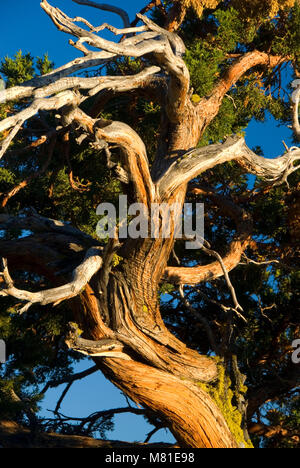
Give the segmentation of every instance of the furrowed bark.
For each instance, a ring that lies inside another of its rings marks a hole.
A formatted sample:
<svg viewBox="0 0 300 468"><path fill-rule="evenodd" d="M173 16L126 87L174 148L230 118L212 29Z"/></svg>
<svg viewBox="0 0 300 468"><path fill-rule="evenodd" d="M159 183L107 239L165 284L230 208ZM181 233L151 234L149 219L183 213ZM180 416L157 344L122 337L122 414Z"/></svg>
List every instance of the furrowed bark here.
<svg viewBox="0 0 300 468"><path fill-rule="evenodd" d="M182 19L182 12L170 19L168 32L140 14L141 27L132 26L122 10L87 0L73 0L77 3L114 12L123 18L125 28L118 29L106 24L95 27L83 18L70 18L59 9L42 0L41 6L58 28L77 39L72 45L83 52L84 56L43 76L1 93L0 98L15 99L30 98L28 107L0 123L0 133L15 127L2 146L3 155L18 130L41 110L60 110L62 127L80 137L87 136L97 150L114 146L120 148L123 179L133 187L133 199L149 208L152 203L184 204L188 182L214 166L235 160L243 169L277 184L282 183L297 169L294 165L300 158L300 149L292 148L279 159L269 160L254 154L241 138L232 138L221 144L195 149L205 129L217 114L226 93L249 69L259 65L274 67L288 58L272 57L262 52L254 51L238 59L216 85L211 95L206 97L196 107L190 100L190 75L182 57L185 50L182 40L171 31ZM2 274L0 294L27 301L26 309L33 304L56 304L69 298L75 321L84 332L82 336L69 335L65 341L73 349L91 356L107 377L137 403L154 412L171 430L181 447L236 448L238 444L224 416L212 398L200 385L218 380L219 370L215 360L188 348L167 329L161 316L158 297L159 286L162 279L182 284L196 284L216 278L237 266L250 239L251 222L246 213L235 209L223 200L219 206L237 222L237 235L224 259L208 265L185 269L168 267L167 263L174 246L175 229L172 224L169 238L127 240L122 243L113 238L103 250L95 240L64 223L34 215L16 217L0 214L0 229L15 227L32 231L33 235L15 242L3 241L0 251L10 265L27 268L32 253L31 268L43 272L55 284L55 262L75 262L79 258L70 254L72 244L80 258L73 268L73 276L70 282L70 265L65 273L68 277L64 285L36 293L20 290L15 287L5 262ZM90 96L94 96L99 109L103 91L110 96L117 92L136 90L149 91L157 80L163 81L161 139L156 160L150 171L146 148L140 136L125 123L92 118L79 107ZM142 58L153 64L134 76L85 78L71 77L72 73L105 63L120 56ZM126 37L120 42L109 41L97 35L104 29ZM21 244L26 250L18 254L17 247ZM99 48L99 52L89 51L88 46ZM116 253L120 262L113 262ZM37 248L41 255L34 254ZM86 28L74 24L82 23Z"/></svg>

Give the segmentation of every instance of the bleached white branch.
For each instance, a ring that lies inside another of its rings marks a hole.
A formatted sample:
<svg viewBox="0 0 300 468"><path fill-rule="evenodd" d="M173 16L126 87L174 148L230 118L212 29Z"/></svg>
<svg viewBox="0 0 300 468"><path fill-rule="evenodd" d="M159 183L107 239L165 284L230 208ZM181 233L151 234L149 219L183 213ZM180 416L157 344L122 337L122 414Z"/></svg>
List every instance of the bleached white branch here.
<svg viewBox="0 0 300 468"><path fill-rule="evenodd" d="M0 230L6 230L13 229L31 231L35 233L51 233L62 234L67 236L76 237L87 242L95 242L92 237L77 229L67 223L60 221L44 217L31 210L31 213L27 214L20 213L20 216L14 216L7 214L0 214Z"/></svg>
<svg viewBox="0 0 300 468"><path fill-rule="evenodd" d="M229 139L223 144L216 144L192 150L171 163L168 169L160 176L159 185L161 195L174 192L179 186L187 183L204 172L218 165L235 160L239 164L248 172L256 175L276 185L287 182L288 176L297 170L300 166L294 164L300 160L300 148L294 147L281 157L273 159L268 159L257 155L246 146L245 138L235 137Z"/></svg>
<svg viewBox="0 0 300 468"><path fill-rule="evenodd" d="M78 96L75 92L70 91L66 91L60 93L53 97L48 99L39 98L35 99L31 105L25 109L15 115L0 121L0 133L22 123L29 119L35 115L41 110L48 110L59 109L67 105L73 104L75 103L79 104L80 100Z"/></svg>
<svg viewBox="0 0 300 468"><path fill-rule="evenodd" d="M6 286L0 290L0 296L10 296L25 302L27 304L19 311L22 313L28 310L31 305L35 304L39 304L43 305L52 304L56 305L63 301L77 296L88 283L94 275L98 272L101 267L103 262L102 255L102 248L98 247L93 247L87 251L84 261L74 270L71 282L62 286L34 293L16 288L9 272L6 259L2 259L3 266L2 277Z"/></svg>
<svg viewBox="0 0 300 468"><path fill-rule="evenodd" d="M143 71L135 75L129 76L108 76L88 78L76 77L67 77L56 80L54 82L42 87L36 87L24 85L6 90L5 100L29 98L40 99L68 90L74 89L89 90L93 90L89 95L93 95L105 89L109 89L122 92L130 89L134 89L138 86L144 83L146 79L160 72L160 67L153 66L144 69ZM1 124L3 126L3 120Z"/></svg>
<svg viewBox="0 0 300 468"><path fill-rule="evenodd" d="M73 77L63 78L49 85L42 88L25 88L22 93L22 97L33 97L34 101L30 106L15 115L1 121L0 124L0 133L14 127L7 137L0 143L0 160L4 154L22 126L24 122L34 116L41 110L59 109L67 104L71 104L76 105L84 101L86 97L81 98L78 94L71 91L71 89L78 89L90 90L89 96L95 95L105 89L113 91L123 92L135 89L146 84L154 75L160 71L160 68L153 66L146 69L136 75L120 77L105 77L85 78ZM50 98L48 98L53 95L57 95Z"/></svg>
<svg viewBox="0 0 300 468"><path fill-rule="evenodd" d="M1 142L0 147L0 159L1 159L9 147L10 144L18 133L22 126L24 122L24 120L21 120L16 122L14 127L6 138Z"/></svg>
<svg viewBox="0 0 300 468"><path fill-rule="evenodd" d="M299 111L300 91L300 80L295 80L293 83L293 87L296 88L292 96L293 102L293 130L296 137L300 142L300 130L299 115Z"/></svg>

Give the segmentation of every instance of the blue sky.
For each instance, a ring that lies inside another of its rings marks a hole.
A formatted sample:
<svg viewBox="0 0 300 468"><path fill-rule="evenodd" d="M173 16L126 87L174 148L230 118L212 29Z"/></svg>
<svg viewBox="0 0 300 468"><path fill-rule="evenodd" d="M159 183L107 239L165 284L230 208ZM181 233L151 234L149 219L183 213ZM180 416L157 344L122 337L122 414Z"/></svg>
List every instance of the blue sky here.
<svg viewBox="0 0 300 468"><path fill-rule="evenodd" d="M24 53L29 52L34 56L41 56L47 52L57 67L74 58L80 53L68 44L69 37L63 33L59 32L39 5L39 0L2 0L0 23L2 38L0 45L0 58L7 56L13 56L20 48ZM126 401L122 394L98 373L74 385L62 406L62 412L70 416L86 416L92 412L115 407L126 406ZM259 146L263 148L265 155L275 157L284 152L282 140L285 140L288 145L292 143L290 130L284 127L279 127L271 118L268 122L260 123L252 122L247 130L246 139L250 147ZM107 22L116 26L122 26L120 18L113 14L75 4L70 0L50 0L50 3L62 9L70 16L83 16L95 25ZM109 437L115 439L131 441L143 441L147 432L151 429L141 417L126 415L116 417L116 430ZM63 387L57 390L50 390L43 405L43 414L49 416L47 409L54 409L58 395L63 389ZM145 6L147 0L131 0L125 3L126 7L131 19L135 18L135 13ZM151 440L156 441L168 441L172 440L165 431L161 431ZM86 360L79 365L76 371L85 369L93 364ZM117 5L121 3L108 0L107 3Z"/></svg>

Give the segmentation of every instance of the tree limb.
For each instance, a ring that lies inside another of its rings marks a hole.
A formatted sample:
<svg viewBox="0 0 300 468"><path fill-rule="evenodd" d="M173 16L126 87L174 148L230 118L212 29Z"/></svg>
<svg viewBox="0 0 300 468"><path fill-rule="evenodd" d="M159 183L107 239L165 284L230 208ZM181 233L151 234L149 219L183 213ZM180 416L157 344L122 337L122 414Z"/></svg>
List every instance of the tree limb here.
<svg viewBox="0 0 300 468"><path fill-rule="evenodd" d="M80 100L77 94L71 91L66 91L60 93L55 96L48 99L44 99L40 98L35 99L31 105L17 114L13 116L9 117L5 119L0 122L0 133L13 127L15 133L16 127L18 131L25 121L28 120L35 115L41 110L48 110L59 109L67 105L75 104L79 104ZM3 149L6 144L4 140L0 146L0 157L2 157L4 153ZM9 142L9 144L12 140L12 137Z"/></svg>
<svg viewBox="0 0 300 468"><path fill-rule="evenodd" d="M87 448L132 448L151 447L155 448L164 447L172 447L171 445L162 443L152 444L128 443L129 442L113 441L99 440L89 437L57 434L52 432L39 433L32 436L31 431L13 422L7 421L0 421L0 430L1 446L5 448Z"/></svg>
<svg viewBox="0 0 300 468"><path fill-rule="evenodd" d="M97 242L90 236L66 223L41 216L32 209L30 209L28 214L26 213L22 213L18 216L14 216L7 214L0 214L0 229L6 230L11 229L29 230L38 233L52 233L62 234L80 239L91 246Z"/></svg>
<svg viewBox="0 0 300 468"><path fill-rule="evenodd" d="M71 0L74 2L81 5L88 6L105 11L108 11L116 14L120 16L124 24L124 28L126 28L130 27L130 22L129 18L128 13L124 10L122 8L107 4L100 4L96 2L89 0Z"/></svg>
<svg viewBox="0 0 300 468"><path fill-rule="evenodd" d="M292 86L296 88L296 89L293 94L293 107L292 105L293 111L293 126L292 126L295 136L298 141L300 141L300 130L299 115L299 111L300 91L300 80L295 80Z"/></svg>
<svg viewBox="0 0 300 468"><path fill-rule="evenodd" d="M94 120L78 108L71 110L67 116L67 123L75 122L78 124L97 141L104 141L108 143L112 143L118 145L123 151L126 157L126 168L134 187L136 195L137 201L143 203L146 207L154 199L155 191L154 185L151 178L147 154L145 146L142 140L134 130L125 123L101 120Z"/></svg>
<svg viewBox="0 0 300 468"><path fill-rule="evenodd" d="M242 55L230 66L222 78L217 82L210 95L201 99L197 106L199 125L199 134L202 135L205 130L218 113L223 100L223 99L233 85L238 82L245 73L256 66L266 66L271 69L282 63L290 60L290 56L274 56L267 53L255 50Z"/></svg>
<svg viewBox="0 0 300 468"><path fill-rule="evenodd" d="M76 381L80 380L89 376L96 372L100 371L99 370L98 366L95 365L86 370L72 375L58 380L53 380L49 381L41 391L40 394L42 395L46 393L49 388L55 388L66 383L73 383Z"/></svg>
<svg viewBox="0 0 300 468"><path fill-rule="evenodd" d="M74 271L72 281L65 285L55 288L35 293L17 289L14 285L13 281L9 273L7 263L5 259L2 260L3 266L2 276L7 287L0 290L0 296L11 296L22 301L26 301L26 305L21 309L20 314L26 311L34 304L39 304L43 305L52 304L56 305L65 300L77 296L95 274L102 267L102 248L94 247L88 250L84 260Z"/></svg>
<svg viewBox="0 0 300 468"><path fill-rule="evenodd" d="M290 148L289 152L278 158L272 159L268 159L257 155L248 148L244 138L237 137L229 138L224 144L216 144L190 151L170 163L169 167L159 181L159 190L162 195L174 193L179 187L187 183L209 169L213 168L217 165L232 161L236 161L240 166L248 172L253 174L277 185L287 182L287 177L299 168L293 164L300 160L300 148L295 147Z"/></svg>
<svg viewBox="0 0 300 468"><path fill-rule="evenodd" d="M94 341L81 338L79 335L77 326L73 324L69 324L69 332L65 340L65 342L69 348L82 354L92 357L111 357L123 359L128 360L132 360L124 351L124 345L119 341L115 339L102 339L98 341Z"/></svg>

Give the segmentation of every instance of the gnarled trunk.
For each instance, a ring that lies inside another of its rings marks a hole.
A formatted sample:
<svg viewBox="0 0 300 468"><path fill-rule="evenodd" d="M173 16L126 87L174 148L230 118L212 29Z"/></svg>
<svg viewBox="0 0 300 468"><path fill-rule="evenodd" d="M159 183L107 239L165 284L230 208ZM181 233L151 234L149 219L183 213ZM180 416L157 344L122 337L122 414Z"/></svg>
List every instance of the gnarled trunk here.
<svg viewBox="0 0 300 468"><path fill-rule="evenodd" d="M203 388L204 384L218 380L218 368L215 360L188 348L172 334L167 329L161 317L159 306L158 292L159 284L172 248L174 244L174 230L170 239L150 239L128 240L121 251L123 257L119 259L120 264L111 271L106 280L100 276L93 286L101 289L92 291L88 286L83 300L85 313L79 308L76 320L85 331L85 337L97 341L112 336L124 345L123 352L127 359L109 358L93 358L107 378L138 404L148 408L168 426L181 447L204 448L237 448L237 442L228 427L223 414L209 394ZM171 199L183 204L185 191L181 190Z"/></svg>
<svg viewBox="0 0 300 468"><path fill-rule="evenodd" d="M121 16L125 29L117 29L105 24L98 29L82 18L71 18L45 0L40 5L60 30L77 38L69 42L85 55L27 83L0 92L0 102L24 100L20 109L0 122L0 130L5 136L0 145L0 160L23 125L41 112L55 112L60 120L56 130L33 142L37 147L51 141L62 133L64 148L68 156L70 135L78 142L87 139L96 150L105 150L109 166L123 183L130 184L128 192L133 199L149 208L153 203L183 206L189 182L215 166L234 160L245 170L280 185L298 168L293 165L300 159L300 149L292 148L280 158L273 160L258 156L246 146L244 139L236 137L223 143L197 148L199 140L218 113L226 93L250 69L257 66L274 67L291 59L254 50L238 57L214 86L210 95L201 98L198 104L192 102L189 71L183 59L186 45L174 32L183 20L186 10L179 2L170 10L165 30L141 14L142 27L130 27L128 16L122 9L82 0L75 2L113 11ZM83 338L69 334L67 344L91 356L107 377L137 403L150 409L168 426L182 447L233 448L244 444L240 420L230 403L227 412L235 420L232 428L221 397L212 398L213 390L206 387L217 380L221 386L224 368L214 360L188 348L167 330L160 313L158 295L160 281L164 278L181 285L193 285L224 275L232 293L228 270L236 266L250 239L251 221L242 210L235 209L224 199L216 203L235 220L238 232L226 257L222 258L216 252L206 249L209 255L214 254L219 262L188 268L166 268L174 243L174 225L168 239L148 239L129 240L120 244L118 240L111 240L106 247L67 224L34 215L24 216L0 215L0 229L16 228L34 232L29 238L1 242L0 253L4 256L0 295L13 297L27 304L21 310L26 311L34 304L57 304L71 298L76 322L84 331ZM160 104L162 114L156 158L151 168L144 143L136 132L125 123L95 118L114 94L134 91L138 91ZM72 258L73 240L84 258L74 271L71 281L62 286L36 293L20 290L14 284L7 268L16 266L42 273L55 283L58 279L55 269L62 257L68 262ZM104 65L122 56L144 58L155 66L146 67L135 75L121 76L75 77L74 73ZM120 42L108 41L97 34L106 28L124 37ZM300 90L296 97L293 120L294 133L299 137L298 107ZM93 95L95 99L94 108L88 116L82 106ZM27 184L27 180L8 193L4 204ZM118 147L118 164L113 162L110 150Z"/></svg>
<svg viewBox="0 0 300 468"><path fill-rule="evenodd" d="M107 303L113 322L109 325L115 331L118 338L124 345L124 351L130 359L106 358L94 358L96 363L108 379L138 404L148 408L168 426L181 447L204 448L235 448L237 444L227 425L222 413L208 393L202 389L202 384L217 379L218 373L215 361L187 348L167 331L157 313L157 320L154 319L155 314L149 312L148 306L141 306L143 301L149 303L142 291L148 288L153 293L153 286L149 277L146 285L142 270L130 275L126 273L114 273L109 281ZM90 328L92 340L99 340L103 337L101 320L94 326L94 331ZM90 290L90 298L85 300L89 311L97 304L93 303L93 295ZM143 279L139 283L135 283L138 272ZM84 324L85 332L88 324ZM97 311L93 308L95 317Z"/></svg>

